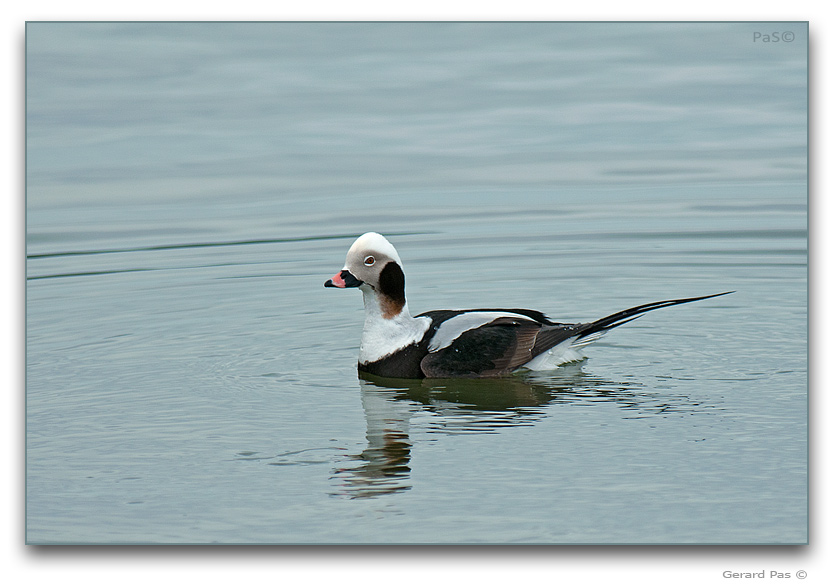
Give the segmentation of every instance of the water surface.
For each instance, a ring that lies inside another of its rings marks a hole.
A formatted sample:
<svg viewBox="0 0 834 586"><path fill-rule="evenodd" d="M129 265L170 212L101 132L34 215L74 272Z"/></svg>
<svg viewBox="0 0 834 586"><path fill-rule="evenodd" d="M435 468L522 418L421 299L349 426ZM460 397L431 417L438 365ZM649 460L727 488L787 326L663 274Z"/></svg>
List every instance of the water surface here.
<svg viewBox="0 0 834 586"><path fill-rule="evenodd" d="M797 40L772 47L753 42L753 24L334 24L129 24L32 23L27 26L27 535L29 543L804 543L807 539L807 32L804 24L784 23ZM387 234L404 260L411 311L464 307L531 307L561 321L585 321L649 301L735 290L734 295L648 314L587 348L587 361L548 373L520 373L501 381L362 381L354 368L363 316L360 294L321 286L341 266L352 239L368 229Z"/></svg>

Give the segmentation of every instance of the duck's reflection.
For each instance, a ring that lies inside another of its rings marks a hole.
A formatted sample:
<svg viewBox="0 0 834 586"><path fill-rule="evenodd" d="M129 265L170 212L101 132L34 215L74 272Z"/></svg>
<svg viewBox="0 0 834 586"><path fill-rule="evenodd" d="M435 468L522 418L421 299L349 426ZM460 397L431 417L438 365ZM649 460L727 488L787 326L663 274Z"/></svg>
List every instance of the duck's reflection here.
<svg viewBox="0 0 834 586"><path fill-rule="evenodd" d="M528 373L497 379L433 379L417 380L389 379L363 375L360 380L361 396L367 423L367 448L360 453L349 457L345 466L334 472L341 485L338 494L352 498L367 498L411 489L410 464L412 442L410 426L413 418L420 417L419 432L432 434L497 433L508 427L531 425L544 417L549 406L560 403L585 403L612 402L625 410L624 417L635 418L715 409L683 396L663 396L647 392L636 382L613 382L585 373L578 364L544 374Z"/></svg>
<svg viewBox="0 0 834 586"><path fill-rule="evenodd" d="M354 498L372 497L409 489L411 446L409 434L410 419L415 405L407 400L402 400L400 388L387 388L373 383L360 380L362 401L367 423L367 447L361 453L348 457L360 464L336 470L336 474L344 483L340 492Z"/></svg>

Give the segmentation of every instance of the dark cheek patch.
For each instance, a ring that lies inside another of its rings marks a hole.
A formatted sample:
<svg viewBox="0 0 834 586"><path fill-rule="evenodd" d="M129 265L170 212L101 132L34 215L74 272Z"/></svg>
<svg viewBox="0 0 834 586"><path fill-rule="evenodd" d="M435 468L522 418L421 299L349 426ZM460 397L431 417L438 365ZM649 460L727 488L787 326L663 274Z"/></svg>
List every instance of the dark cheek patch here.
<svg viewBox="0 0 834 586"><path fill-rule="evenodd" d="M379 292L383 297L381 300L383 315L386 319L390 319L399 314L405 304L405 277L403 271L396 262L390 261L385 266L380 273L379 282Z"/></svg>

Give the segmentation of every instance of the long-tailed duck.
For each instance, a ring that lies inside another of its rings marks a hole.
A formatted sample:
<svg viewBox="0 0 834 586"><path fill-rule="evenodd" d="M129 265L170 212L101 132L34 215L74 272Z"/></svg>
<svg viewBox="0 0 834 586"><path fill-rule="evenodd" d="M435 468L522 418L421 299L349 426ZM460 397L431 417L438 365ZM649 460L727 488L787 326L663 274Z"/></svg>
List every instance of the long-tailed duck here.
<svg viewBox="0 0 834 586"><path fill-rule="evenodd" d="M706 299L732 293L727 292L697 297L660 301L630 308L589 323L559 323L551 321L542 312L524 309L434 310L411 317L405 297L405 278L400 257L389 241L378 233L370 232L359 237L349 249L344 268L325 283L325 287L348 288L357 287L363 292L365 319L360 346L358 372L384 377L411 378L497 377L518 369L545 370L584 358L577 350L597 339L609 330L633 320L641 314L664 307Z"/></svg>

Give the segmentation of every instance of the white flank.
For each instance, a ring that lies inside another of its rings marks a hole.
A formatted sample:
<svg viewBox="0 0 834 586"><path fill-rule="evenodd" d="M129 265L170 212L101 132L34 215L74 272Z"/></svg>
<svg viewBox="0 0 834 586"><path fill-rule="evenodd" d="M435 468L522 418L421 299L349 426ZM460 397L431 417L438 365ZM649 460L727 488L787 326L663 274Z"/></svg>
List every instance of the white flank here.
<svg viewBox="0 0 834 586"><path fill-rule="evenodd" d="M591 334L577 341L576 337L567 339L539 355L520 367L534 371L540 371L553 370L561 366L568 364L583 361L586 357L580 350L585 346L601 338L606 332L602 331Z"/></svg>
<svg viewBox="0 0 834 586"><path fill-rule="evenodd" d="M454 342L462 333L486 325L497 319L504 317L508 317L519 320L536 321L519 314L504 312L467 312L449 319L441 324L433 336L428 349L431 352L435 352L448 346Z"/></svg>
<svg viewBox="0 0 834 586"><path fill-rule="evenodd" d="M553 347L539 355L527 363L523 364L521 368L537 371L553 370L563 365L584 360L585 356L573 344L575 338L570 338Z"/></svg>

